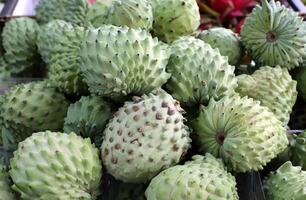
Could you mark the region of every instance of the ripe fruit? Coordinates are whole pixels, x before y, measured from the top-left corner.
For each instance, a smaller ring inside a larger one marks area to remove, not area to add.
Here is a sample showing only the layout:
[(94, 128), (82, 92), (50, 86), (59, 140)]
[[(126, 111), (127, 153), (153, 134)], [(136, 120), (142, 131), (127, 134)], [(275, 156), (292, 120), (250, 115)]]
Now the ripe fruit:
[(178, 102), (165, 92), (160, 90), (148, 95), (144, 95), (140, 98), (136, 98), (133, 102), (127, 102), (119, 110), (110, 121), (104, 132), (104, 137), (101, 149), (103, 162), (106, 167), (108, 172), (117, 179), (126, 182), (136, 183), (147, 182), (153, 177), (161, 171), (173, 165), (177, 164), (187, 151), (190, 145), (189, 133), (186, 126), (183, 124), (184, 119), (181, 113), (182, 111)]

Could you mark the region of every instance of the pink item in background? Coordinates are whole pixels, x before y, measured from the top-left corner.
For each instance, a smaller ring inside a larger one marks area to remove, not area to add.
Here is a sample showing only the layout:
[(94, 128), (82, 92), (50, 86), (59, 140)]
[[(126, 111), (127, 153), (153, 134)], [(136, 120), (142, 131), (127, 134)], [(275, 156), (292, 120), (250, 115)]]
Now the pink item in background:
[(88, 0), (88, 3), (92, 4), (96, 2), (96, 0)]

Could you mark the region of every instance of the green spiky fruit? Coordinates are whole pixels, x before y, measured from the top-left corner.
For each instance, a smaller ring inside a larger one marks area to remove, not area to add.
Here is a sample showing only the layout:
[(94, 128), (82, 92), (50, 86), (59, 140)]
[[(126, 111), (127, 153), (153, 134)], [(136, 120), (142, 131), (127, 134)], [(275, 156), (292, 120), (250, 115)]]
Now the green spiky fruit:
[(153, 21), (153, 13), (151, 5), (149, 0), (112, 0), (105, 3), (103, 2), (98, 2), (94, 4), (88, 13), (90, 22), (89, 23), (96, 27), (100, 27), (103, 24), (110, 24), (118, 26), (127, 26), (133, 28), (142, 28), (149, 31), (152, 27)]
[(16, 199), (12, 191), (11, 190), (10, 186), (11, 184), (9, 178), (9, 174), (7, 172), (6, 167), (5, 167), (0, 164), (0, 200), (14, 200)]
[(275, 173), (271, 173), (271, 175), (269, 176), (265, 182), (264, 186), (267, 196), (267, 200), (305, 200), (306, 198), (306, 171), (302, 171), (301, 167), (294, 167), (291, 162), (287, 161), (289, 162), (284, 163)]
[(21, 198), (25, 200), (39, 199), (46, 200), (55, 199), (53, 200), (74, 199), (93, 200), (97, 197), (100, 181), (102, 174), (102, 167), (99, 155), (99, 150), (91, 143), (90, 139), (84, 139), (73, 133), (69, 134), (46, 131), (42, 132), (36, 133), (19, 144), (18, 150), (14, 152), (14, 157), (10, 160), (11, 168), (9, 172), (14, 184), (12, 188), (21, 195)]
[(100, 146), (102, 142), (102, 134), (105, 128), (106, 124), (111, 116), (111, 110), (110, 105), (101, 98), (96, 96), (89, 96), (87, 97), (82, 97), (79, 101), (74, 104), (71, 104), (68, 109), (67, 115), (65, 119), (64, 127), (64, 131), (68, 133), (70, 132), (74, 132), (79, 135), (86, 138), (89, 137), (98, 146)]
[(49, 64), (50, 60), (50, 54), (51, 50), (56, 44), (56, 40), (59, 36), (63, 35), (64, 31), (67, 30), (73, 29), (73, 26), (69, 23), (65, 21), (61, 20), (53, 20), (46, 24), (41, 26), (41, 27), (38, 33), (37, 42), (38, 49), (40, 54), (41, 54), (43, 61), (47, 64)]
[(263, 169), (263, 167), (285, 149), (289, 143), (286, 134), (286, 130), (281, 123), (269, 109), (260, 105), (260, 102), (256, 101), (247, 97), (241, 98), (237, 95), (230, 97), (226, 97), (217, 102), (212, 100), (207, 107), (201, 107), (200, 114), (198, 118), (193, 123), (198, 138), (198, 142), (200, 146), (200, 151), (210, 153), (217, 157), (221, 157), (229, 168), (234, 171), (240, 172), (244, 172)]
[(228, 57), (228, 60), (231, 65), (237, 65), (239, 64), (241, 60), (243, 55), (241, 43), (240, 44), (240, 39), (237, 34), (232, 31), (232, 30), (220, 27), (216, 27), (218, 28), (212, 28), (204, 31), (200, 33), (198, 37), (206, 43), (211, 45), (212, 48), (218, 48), (221, 54), (222, 55)]
[(48, 75), (49, 79), (51, 85), (57, 88), (61, 91), (68, 94), (82, 94), (87, 93), (87, 86), (84, 82), (79, 69), (79, 62), (80, 58), (79, 53), (80, 48), (85, 32), (84, 28), (80, 27), (76, 27), (69, 30), (65, 30), (62, 32), (62, 36), (56, 38), (54, 41), (56, 45), (52, 47), (50, 54), (51, 57), (50, 62)]
[(17, 75), (25, 75), (23, 76), (31, 75), (37, 71), (39, 64), (39, 56), (36, 45), (37, 35), (39, 27), (35, 20), (30, 18), (23, 17), (19, 18), (12, 19), (6, 23), (3, 29), (2, 35), (3, 43), (3, 47), (5, 51), (4, 58), (6, 62), (9, 67), (12, 74)]
[(297, 82), (292, 79), (287, 69), (278, 66), (274, 68), (267, 66), (265, 66), (256, 71), (251, 75), (239, 75), (237, 79), (238, 79), (238, 85), (237, 92), (242, 96), (247, 96), (256, 100), (260, 101), (262, 106), (268, 107), (283, 124), (286, 125), (288, 124), (292, 110), (297, 98), (297, 92), (296, 88)]
[(87, 0), (40, 0), (37, 6), (36, 7), (36, 13), (37, 19), (39, 23), (44, 24), (57, 19), (63, 20), (74, 24), (83, 25), (85, 22), (85, 20), (89, 7)]
[(221, 56), (218, 50), (212, 49), (209, 45), (198, 39), (191, 37), (183, 37), (172, 44), (172, 53), (166, 70), (173, 75), (172, 76), (166, 86), (173, 96), (181, 102), (188, 105), (201, 104), (207, 104), (210, 99), (215, 99), (217, 100), (227, 95), (233, 94), (235, 89), (237, 86), (237, 81), (234, 73), (235, 67), (230, 65), (225, 57)]
[(181, 113), (182, 111), (178, 102), (165, 92), (161, 90), (135, 99), (134, 102), (126, 102), (124, 106), (120, 109), (110, 121), (104, 132), (104, 138), (101, 149), (103, 162), (109, 173), (119, 180), (126, 182), (139, 183), (148, 181), (162, 170), (178, 163), (189, 147), (190, 143), (189, 133), (186, 126), (183, 124), (184, 119)]
[(105, 18), (107, 14), (109, 9), (111, 6), (116, 0), (98, 0), (89, 6), (89, 9), (86, 16), (85, 25), (88, 26), (99, 27), (105, 23)]
[(294, 135), (292, 140), (290, 143), (290, 159), (294, 165), (301, 166), (305, 171), (306, 169), (306, 132), (303, 133), (298, 135)]
[(108, 196), (107, 200), (146, 200), (144, 193), (146, 188), (145, 184), (138, 184), (126, 183), (119, 181), (112, 181), (108, 188), (107, 187), (108, 192)]
[(154, 17), (152, 34), (157, 37), (161, 40), (170, 43), (178, 39), (179, 37), (189, 35), (196, 31), (200, 23), (200, 17), (199, 8), (197, 4), (196, 0), (155, 0), (152, 4), (153, 8), (153, 15)]
[(150, 92), (157, 88), (161, 87), (168, 79), (171, 75), (165, 72), (166, 67), (170, 53), (167, 45), (161, 43), (155, 38), (153, 39), (150, 34), (140, 28), (136, 29), (125, 27), (118, 27), (110, 25), (106, 25), (100, 28), (88, 31), (80, 51), (81, 59), (81, 63), (80, 67), (82, 72), (91, 92), (92, 93), (117, 99), (130, 94), (139, 95)]
[(256, 60), (259, 64), (264, 65), (275, 66), (279, 65), (286, 68), (291, 69), (300, 65), (303, 61), (306, 54), (305, 48), (306, 36), (306, 27), (303, 23), (303, 18), (299, 17), (299, 13), (295, 12), (291, 9), (281, 5), (279, 1), (270, 0), (269, 4), (267, 0), (262, 0), (262, 6), (258, 5), (255, 8), (247, 19), (241, 31), (241, 38), (244, 45), (252, 58)]
[(11, 69), (6, 62), (3, 57), (0, 57), (0, 81), (3, 80), (4, 80), (11, 77), (12, 75), (12, 71)]
[(12, 134), (13, 134), (14, 142), (19, 142), (29, 136), (34, 132), (45, 130), (57, 131), (62, 129), (64, 122), (64, 118), (68, 108), (68, 103), (63, 95), (52, 88), (47, 87), (45, 82), (33, 82), (31, 83), (17, 85), (13, 87), (2, 96), (0, 98), (0, 125)]
[(147, 200), (167, 200), (171, 199), (180, 200), (199, 200), (197, 199), (206, 200), (211, 200), (215, 199), (222, 200), (238, 200), (238, 197), (235, 178), (231, 174), (227, 172), (221, 160), (214, 158), (211, 154), (207, 154), (204, 156), (194, 156), (192, 161), (188, 162), (183, 165), (178, 165), (170, 168), (162, 172), (152, 180), (145, 193)]

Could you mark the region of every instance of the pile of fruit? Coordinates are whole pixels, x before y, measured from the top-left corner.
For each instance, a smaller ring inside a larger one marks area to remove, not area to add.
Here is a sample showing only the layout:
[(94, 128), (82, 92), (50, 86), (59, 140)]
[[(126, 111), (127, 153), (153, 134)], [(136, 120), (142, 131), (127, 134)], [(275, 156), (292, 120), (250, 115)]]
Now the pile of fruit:
[[(306, 115), (306, 111), (293, 112), (298, 98), (306, 98), (306, 23), (296, 12), (277, 1), (262, 0), (246, 18), (240, 36), (229, 29), (219, 27), (199, 31), (200, 19), (199, 7), (196, 0), (98, 0), (90, 4), (86, 0), (41, 0), (36, 8), (37, 19), (23, 17), (11, 19), (5, 24), (2, 34), (3, 54), (0, 59), (0, 84), (14, 77), (29, 77), (41, 79), (13, 86), (0, 97), (0, 144), (2, 148), (14, 152), (8, 162), (7, 156), (0, 156), (0, 200), (75, 200), (79, 199), (88, 200), (102, 199), (119, 200), (238, 200), (236, 174), (268, 170), (267, 166), (277, 162), (277, 168), (263, 176), (263, 187), (268, 200), (306, 200), (306, 132), (290, 130), (289, 121)], [(306, 123), (303, 117), (300, 124)]]

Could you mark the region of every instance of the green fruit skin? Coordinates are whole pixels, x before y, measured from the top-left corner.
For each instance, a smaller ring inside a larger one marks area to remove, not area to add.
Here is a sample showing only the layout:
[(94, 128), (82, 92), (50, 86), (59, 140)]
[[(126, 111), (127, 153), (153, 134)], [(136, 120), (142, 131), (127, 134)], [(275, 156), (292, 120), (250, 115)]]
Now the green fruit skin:
[(18, 150), (14, 152), (14, 157), (10, 160), (11, 168), (9, 172), (14, 184), (12, 188), (21, 195), (21, 198), (25, 200), (39, 199), (46, 200), (55, 199), (53, 200), (73, 199), (92, 200), (96, 199), (98, 193), (102, 171), (102, 167), (98, 149), (91, 143), (90, 139), (84, 139), (73, 133), (69, 134), (47, 131), (35, 133), (18, 145)]
[(10, 187), (11, 184), (9, 180), (9, 175), (5, 167), (0, 164), (0, 200), (16, 200), (16, 199)]
[(306, 132), (303, 133), (299, 135), (294, 135), (292, 140), (290, 143), (290, 159), (295, 166), (301, 166), (303, 170), (306, 170)]

